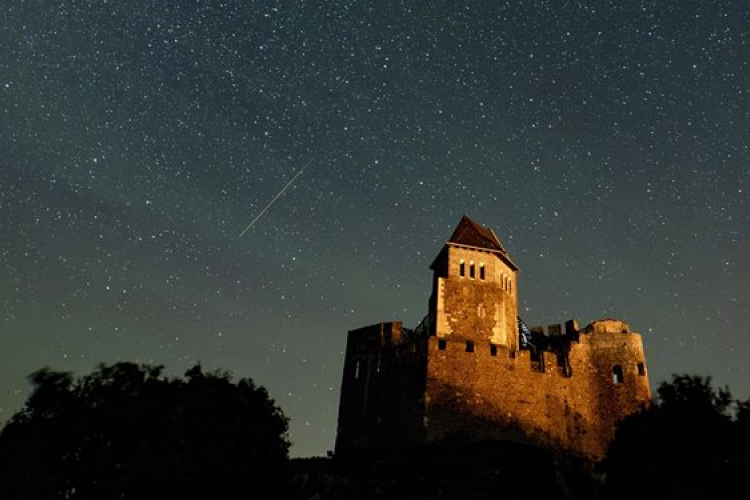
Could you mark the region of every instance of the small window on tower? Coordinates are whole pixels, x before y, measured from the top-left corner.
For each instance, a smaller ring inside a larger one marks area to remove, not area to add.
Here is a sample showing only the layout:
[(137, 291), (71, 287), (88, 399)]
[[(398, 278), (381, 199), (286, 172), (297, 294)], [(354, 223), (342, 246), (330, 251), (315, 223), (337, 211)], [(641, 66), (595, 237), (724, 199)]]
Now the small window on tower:
[(484, 264), (481, 264), (479, 270), (479, 276), (481, 280), (485, 280), (485, 268)]
[(497, 347), (495, 344), (491, 344), (490, 347), (490, 352), (491, 356), (497, 356)]
[(355, 364), (354, 377), (355, 379), (359, 379), (360, 371), (360, 361), (356, 359)]
[(467, 341), (466, 344), (466, 352), (474, 352), (474, 342), (472, 341)]
[(645, 376), (645, 366), (643, 362), (639, 362), (637, 365), (638, 372), (639, 376)]
[(465, 262), (462, 260), (461, 259), (459, 266), (459, 274), (461, 277), (465, 276)]
[(622, 367), (619, 365), (615, 365), (613, 368), (612, 372), (613, 376), (613, 381), (615, 385), (618, 385), (623, 383), (624, 379)]
[(472, 261), (470, 264), (470, 278), (475, 278), (475, 265)]
[(447, 349), (447, 343), (446, 339), (442, 338), (438, 340), (438, 346), (439, 350), (443, 350), (443, 351)]

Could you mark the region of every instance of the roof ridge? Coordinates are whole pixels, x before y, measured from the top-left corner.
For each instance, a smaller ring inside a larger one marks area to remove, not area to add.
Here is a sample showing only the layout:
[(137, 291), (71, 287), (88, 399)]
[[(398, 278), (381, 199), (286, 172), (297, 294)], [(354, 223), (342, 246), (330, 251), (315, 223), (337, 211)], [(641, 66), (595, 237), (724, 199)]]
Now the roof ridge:
[(496, 233), (490, 228), (482, 225), (463, 213), (460, 220), (446, 244), (453, 245), (464, 246), (495, 253), (512, 268), (515, 270), (519, 269), (511, 259)]

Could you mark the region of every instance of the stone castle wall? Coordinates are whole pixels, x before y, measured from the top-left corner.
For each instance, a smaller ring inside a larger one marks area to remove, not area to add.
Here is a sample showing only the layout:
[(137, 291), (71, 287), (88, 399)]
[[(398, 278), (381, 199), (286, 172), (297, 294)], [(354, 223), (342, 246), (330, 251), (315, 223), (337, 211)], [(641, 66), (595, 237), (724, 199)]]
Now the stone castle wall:
[[(474, 344), (472, 352), (467, 352), (466, 342), (430, 338), (428, 344), (427, 384), (425, 396), (426, 435), (428, 441), (495, 439), (506, 439), (532, 442), (569, 450), (579, 455), (595, 459), (601, 459), (613, 435), (616, 422), (651, 401), (640, 334), (619, 331), (582, 333), (579, 340), (570, 344), (568, 368), (564, 369), (554, 352), (542, 352), (539, 362), (532, 360), (532, 351), (524, 350), (514, 352), (486, 343)], [(623, 378), (615, 384), (613, 370), (617, 365), (622, 368)]]
[(339, 406), (339, 422), (335, 449), (369, 447), (387, 444), (419, 443), (423, 441), (424, 394), (426, 381), (427, 339), (404, 339), (401, 322), (387, 322), (373, 325), (349, 331)]
[[(565, 361), (553, 352), (542, 352), (537, 358), (528, 350), (512, 351), (504, 347), (473, 340), (471, 351), (467, 351), (467, 341), (463, 337), (410, 339), (402, 337), (401, 323), (384, 323), (350, 331), (342, 386), (337, 449), (411, 443), (445, 443), (500, 439), (545, 445), (597, 460), (603, 457), (617, 421), (651, 401), (641, 338), (620, 321), (599, 321), (583, 330), (572, 341)], [(614, 369), (620, 366), (622, 378), (615, 382)]]

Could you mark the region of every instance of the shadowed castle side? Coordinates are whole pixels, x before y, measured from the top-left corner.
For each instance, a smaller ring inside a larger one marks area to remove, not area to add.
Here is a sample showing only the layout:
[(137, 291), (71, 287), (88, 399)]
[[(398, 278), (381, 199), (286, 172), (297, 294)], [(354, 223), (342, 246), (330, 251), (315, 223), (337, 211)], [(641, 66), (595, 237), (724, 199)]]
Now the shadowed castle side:
[(518, 316), (518, 269), (494, 232), (464, 216), (432, 264), (433, 277), (428, 316), (414, 329), (404, 328), (400, 322), (386, 322), (349, 331), (344, 366), (336, 447), (337, 454), (392, 445), (422, 445), (504, 440), (537, 445), (594, 460), (603, 458), (618, 421), (651, 401), (641, 335), (631, 331), (627, 322), (605, 318), (580, 329), (574, 319), (560, 325), (528, 328)]

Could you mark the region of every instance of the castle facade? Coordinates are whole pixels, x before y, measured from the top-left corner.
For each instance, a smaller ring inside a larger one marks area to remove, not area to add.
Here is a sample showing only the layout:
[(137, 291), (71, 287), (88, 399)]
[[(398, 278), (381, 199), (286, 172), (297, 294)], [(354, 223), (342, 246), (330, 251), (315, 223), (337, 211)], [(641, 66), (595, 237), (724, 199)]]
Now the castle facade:
[(458, 443), (481, 441), (511, 441), (565, 451), (594, 461), (603, 458), (618, 421), (652, 401), (641, 335), (632, 331), (625, 321), (603, 318), (580, 329), (575, 319), (554, 326), (528, 328), (518, 316), (518, 268), (493, 231), (464, 216), (432, 264), (433, 278), (428, 315), (416, 329), (404, 328), (400, 321), (385, 322), (352, 330), (348, 334), (341, 391), (336, 453), (380, 447)]

